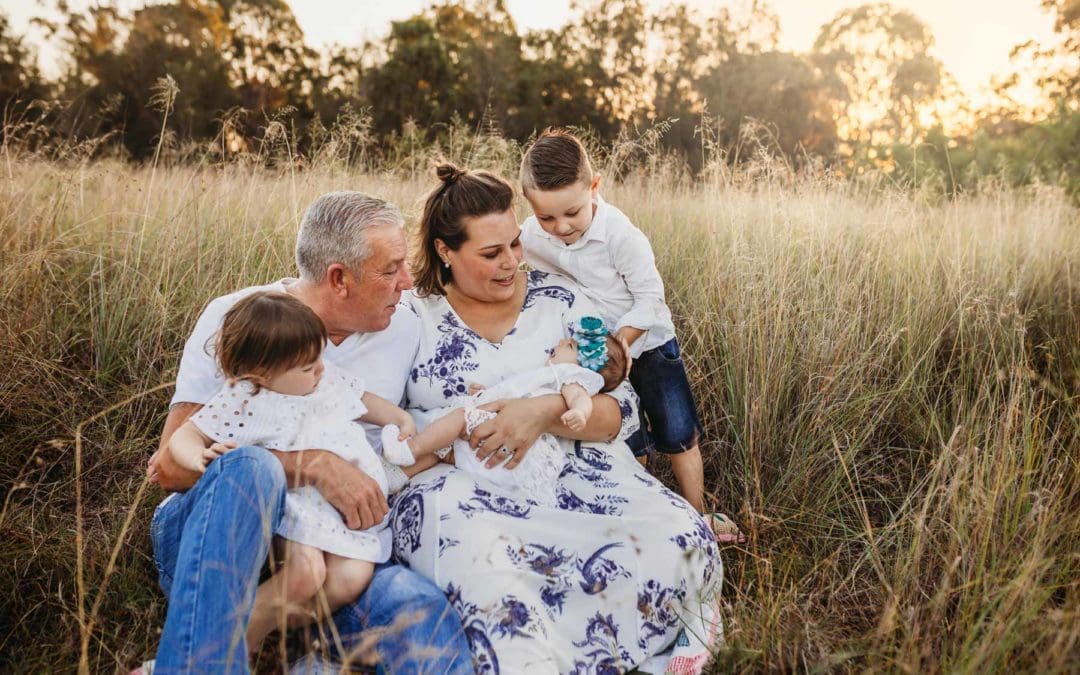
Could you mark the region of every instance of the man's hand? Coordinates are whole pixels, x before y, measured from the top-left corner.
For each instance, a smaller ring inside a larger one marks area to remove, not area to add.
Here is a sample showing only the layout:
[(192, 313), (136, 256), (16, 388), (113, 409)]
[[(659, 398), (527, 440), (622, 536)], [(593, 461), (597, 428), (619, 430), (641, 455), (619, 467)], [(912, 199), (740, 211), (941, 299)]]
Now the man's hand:
[[(306, 451), (302, 454), (317, 452), (318, 456), (302, 470), (310, 477), (310, 482), (341, 514), (349, 529), (368, 529), (380, 523), (389, 511), (387, 501), (377, 481), (351, 463), (328, 451)], [(275, 453), (281, 460), (283, 455), (293, 455), (301, 453)], [(286, 475), (291, 467), (286, 463)]]
[(567, 409), (561, 395), (549, 395), (534, 398), (501, 400), (481, 407), (486, 410), (497, 413), (497, 417), (477, 426), (469, 438), (470, 447), (476, 449), (477, 459), (482, 462), (487, 460), (486, 467), (491, 468), (504, 462), (505, 469), (513, 469), (521, 462), (533, 444), (559, 417)]

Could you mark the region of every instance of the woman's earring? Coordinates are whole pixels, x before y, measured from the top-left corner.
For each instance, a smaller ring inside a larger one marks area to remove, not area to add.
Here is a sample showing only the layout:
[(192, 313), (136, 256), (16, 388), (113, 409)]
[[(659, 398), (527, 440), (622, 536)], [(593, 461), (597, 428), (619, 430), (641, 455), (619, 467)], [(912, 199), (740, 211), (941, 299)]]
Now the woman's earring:
[(444, 259), (443, 262), (444, 267), (446, 268), (450, 268), (450, 263), (449, 261)]

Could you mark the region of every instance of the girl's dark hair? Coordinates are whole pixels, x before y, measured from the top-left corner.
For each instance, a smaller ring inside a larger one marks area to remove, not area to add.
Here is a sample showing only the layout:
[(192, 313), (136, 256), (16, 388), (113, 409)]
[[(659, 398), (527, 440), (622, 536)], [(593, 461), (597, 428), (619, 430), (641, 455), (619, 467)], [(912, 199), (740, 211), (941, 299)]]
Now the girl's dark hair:
[(606, 363), (598, 372), (605, 380), (600, 392), (608, 392), (620, 385), (625, 378), (626, 362), (625, 355), (621, 344), (609, 333), (606, 338), (607, 354), (608, 358)]
[(216, 347), (218, 363), (226, 378), (232, 382), (242, 379), (250, 381), (257, 393), (268, 378), (294, 367), (313, 363), (321, 354), (327, 340), (327, 331), (322, 321), (307, 305), (287, 293), (275, 292), (256, 292), (241, 299), (226, 314), (217, 339)]
[(514, 195), (512, 186), (501, 177), (486, 171), (473, 172), (447, 162), (442, 162), (436, 166), (436, 174), (441, 184), (427, 196), (419, 227), (419, 244), (412, 263), (415, 287), (419, 296), (443, 295), (446, 283), (452, 280), (453, 270), (443, 266), (435, 246), (436, 240), (442, 240), (450, 250), (457, 251), (468, 238), (463, 219), (504, 212), (511, 208)]
[(521, 165), (520, 176), (523, 191), (534, 189), (542, 191), (554, 190), (581, 182), (591, 183), (594, 174), (586, 149), (578, 138), (568, 132), (557, 129), (548, 129), (532, 144), (524, 154)]

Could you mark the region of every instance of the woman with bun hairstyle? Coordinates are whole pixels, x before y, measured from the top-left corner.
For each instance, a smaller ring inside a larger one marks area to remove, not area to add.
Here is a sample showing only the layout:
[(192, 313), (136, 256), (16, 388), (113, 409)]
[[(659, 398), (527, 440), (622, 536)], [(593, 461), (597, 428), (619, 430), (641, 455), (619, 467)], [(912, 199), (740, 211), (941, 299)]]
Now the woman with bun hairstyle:
[[(553, 506), (443, 463), (416, 476), (394, 501), (391, 517), (396, 558), (441, 586), (461, 615), (478, 673), (569, 673), (626, 672), (673, 646), (683, 627), (688, 627), (668, 668), (672, 672), (699, 672), (720, 629), (714, 607), (723, 571), (711, 529), (687, 502), (665, 488), (641, 467), (623, 442), (638, 426), (637, 398), (625, 380), (616, 389), (592, 396), (592, 412), (585, 425), (574, 431), (561, 420), (568, 404), (557, 394), (499, 401), (490, 406), (498, 416), (473, 428), (468, 444), (480, 462), (514, 471), (542, 433), (574, 440), (556, 484)], [(438, 183), (426, 199), (413, 266), (415, 287), (409, 303), (421, 320), (421, 342), (406, 389), (408, 408), (422, 430), (450, 402), (476, 385), (490, 388), (512, 374), (545, 365), (550, 350), (596, 311), (579, 288), (563, 276), (522, 270), (521, 233), (512, 207), (514, 191), (504, 179), (485, 171), (472, 172), (444, 162), (437, 168)]]

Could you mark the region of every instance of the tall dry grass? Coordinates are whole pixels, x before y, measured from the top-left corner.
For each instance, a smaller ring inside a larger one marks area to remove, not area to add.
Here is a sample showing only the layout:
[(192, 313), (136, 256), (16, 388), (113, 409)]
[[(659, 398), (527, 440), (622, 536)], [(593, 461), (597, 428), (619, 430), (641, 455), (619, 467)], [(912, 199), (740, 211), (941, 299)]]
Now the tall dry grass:
[[(727, 641), (715, 670), (1031, 671), (1067, 672), (1080, 662), (1080, 219), (1057, 192), (992, 192), (967, 200), (935, 204), (919, 197), (822, 182), (771, 180), (767, 174), (751, 181), (721, 176), (711, 185), (636, 179), (604, 191), (652, 238), (704, 420), (707, 486), (719, 506), (734, 513), (750, 534), (748, 544), (724, 549)], [(185, 335), (205, 301), (231, 289), (292, 274), (291, 245), (303, 206), (325, 190), (360, 188), (404, 205), (414, 223), (428, 179), (353, 172), (336, 163), (272, 170), (241, 165), (139, 168), (109, 161), (56, 163), (16, 158), (0, 164), (0, 443), (0, 670), (74, 670), (83, 650), (90, 671), (122, 670), (152, 654), (164, 613), (146, 529), (160, 491), (143, 489), (143, 468), (164, 419), (171, 381)], [(81, 428), (80, 465), (76, 471), (76, 430), (82, 421), (126, 400)]]

